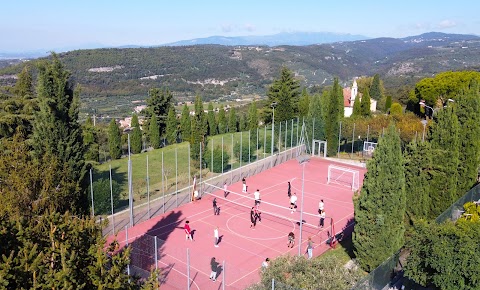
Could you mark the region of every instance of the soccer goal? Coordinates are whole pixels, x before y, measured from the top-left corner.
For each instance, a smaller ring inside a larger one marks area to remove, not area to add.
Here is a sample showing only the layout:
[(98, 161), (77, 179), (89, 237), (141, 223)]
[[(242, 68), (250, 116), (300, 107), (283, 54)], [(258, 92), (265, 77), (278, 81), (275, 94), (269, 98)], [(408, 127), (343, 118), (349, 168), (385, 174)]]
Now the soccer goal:
[[(314, 155), (318, 152), (318, 156), (322, 156), (325, 158), (326, 158), (327, 148), (327, 141), (317, 140), (313, 140), (312, 152), (312, 156), (316, 156)], [(323, 146), (323, 151), (322, 149)], [(317, 150), (318, 147), (318, 151)]]
[(368, 156), (372, 156), (374, 151), (376, 148), (378, 143), (372, 142), (364, 142), (363, 145), (363, 151), (364, 155)]
[(350, 187), (354, 191), (359, 190), (359, 171), (350, 168), (333, 165), (328, 165), (328, 171), (327, 184), (333, 183), (341, 185)]

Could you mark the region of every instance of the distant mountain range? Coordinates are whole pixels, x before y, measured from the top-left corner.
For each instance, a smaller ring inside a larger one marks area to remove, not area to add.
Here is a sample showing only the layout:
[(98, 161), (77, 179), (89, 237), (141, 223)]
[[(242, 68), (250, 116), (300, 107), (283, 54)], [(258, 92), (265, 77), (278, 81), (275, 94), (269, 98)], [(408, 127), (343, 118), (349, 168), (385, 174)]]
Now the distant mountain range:
[(343, 34), (326, 32), (297, 32), (293, 33), (281, 33), (273, 35), (259, 36), (240, 36), (236, 37), (214, 36), (181, 41), (159, 45), (125, 45), (114, 47), (109, 46), (98, 43), (89, 43), (77, 46), (34, 50), (21, 52), (14, 52), (0, 51), (0, 60), (5, 59), (19, 59), (43, 57), (48, 56), (50, 51), (54, 51), (58, 53), (81, 49), (114, 48), (142, 48), (168, 46), (178, 46), (197, 45), (212, 44), (232, 46), (235, 45), (264, 45), (268, 46), (291, 45), (307, 45), (359, 40), (368, 39), (368, 37), (360, 35)]
[[(480, 71), (480, 37), (472, 35), (449, 34), (433, 32), (398, 39), (394, 38), (379, 38), (306, 45), (281, 45), (277, 46), (255, 45), (232, 45), (204, 44), (133, 48), (112, 48), (77, 50), (59, 54), (60, 59), (71, 72), (74, 79), (82, 88), (82, 101), (85, 108), (93, 107), (99, 110), (112, 111), (122, 108), (130, 109), (125, 105), (126, 99), (144, 99), (150, 88), (166, 86), (172, 91), (177, 101), (192, 100), (195, 95), (201, 95), (205, 100), (224, 99), (234, 99), (248, 95), (265, 95), (266, 87), (278, 76), (283, 65), (293, 71), (303, 86), (310, 88), (332, 84), (333, 77), (338, 77), (347, 86), (354, 77), (380, 74), (387, 88), (395, 87), (410, 86), (423, 77), (429, 77), (442, 71), (469, 70)], [(15, 82), (14, 75), (19, 73), (24, 65), (37, 60), (29, 61), (6, 62), (4, 68), (0, 70), (0, 85), (11, 85)], [(291, 42), (299, 43), (299, 39)]]

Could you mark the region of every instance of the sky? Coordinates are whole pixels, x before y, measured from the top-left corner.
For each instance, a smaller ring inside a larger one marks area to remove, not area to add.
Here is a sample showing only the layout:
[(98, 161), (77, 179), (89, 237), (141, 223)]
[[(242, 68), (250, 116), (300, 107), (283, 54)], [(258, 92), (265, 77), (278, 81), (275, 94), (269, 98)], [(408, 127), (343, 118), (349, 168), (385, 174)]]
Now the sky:
[(134, 45), (159, 45), (184, 40), (214, 36), (235, 36), (270, 35), (285, 32), (327, 32), (357, 34), (369, 37), (406, 37), (433, 31), (449, 33), (475, 34), (480, 35), (480, 1), (470, 0), (368, 0), (364, 1), (306, 0), (291, 1), (279, 0), (242, 0), (238, 1), (202, 0), (140, 0), (136, 1), (112, 0), (80, 0), (74, 1), (42, 0), (21, 0), (11, 1), (3, 0), (0, 6), (0, 51), (15, 52), (69, 48)]

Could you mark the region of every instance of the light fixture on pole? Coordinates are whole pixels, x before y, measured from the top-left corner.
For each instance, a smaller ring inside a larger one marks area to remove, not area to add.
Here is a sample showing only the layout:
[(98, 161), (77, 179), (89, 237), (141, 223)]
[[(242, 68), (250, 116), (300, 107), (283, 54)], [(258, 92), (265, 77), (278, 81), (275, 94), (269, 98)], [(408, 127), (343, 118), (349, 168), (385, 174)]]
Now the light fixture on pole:
[(306, 163), (311, 159), (308, 155), (301, 155), (296, 158), (300, 165), (302, 165), (302, 187), (301, 198), (300, 215), (300, 219), (299, 232), (300, 230), (299, 236), (298, 255), (301, 256), (302, 237), (303, 227), (303, 216), (304, 196), (304, 189), (305, 171), (305, 167)]
[(275, 118), (274, 120), (275, 114), (275, 108), (277, 105), (276, 101), (271, 104), (271, 108), (273, 109), (272, 122), (272, 129), (271, 146), (271, 154), (273, 157), (274, 147), (274, 124)]

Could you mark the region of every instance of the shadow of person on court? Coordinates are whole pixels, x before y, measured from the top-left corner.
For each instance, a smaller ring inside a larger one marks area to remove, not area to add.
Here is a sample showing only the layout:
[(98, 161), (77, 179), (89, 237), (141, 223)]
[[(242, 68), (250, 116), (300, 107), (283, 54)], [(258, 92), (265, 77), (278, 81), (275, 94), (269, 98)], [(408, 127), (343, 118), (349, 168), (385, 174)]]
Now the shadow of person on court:
[(220, 244), (222, 240), (223, 236), (224, 235), (220, 235), (218, 239), (218, 244)]
[(195, 239), (195, 234), (197, 230), (196, 229), (192, 229), (191, 232), (191, 236), (194, 241)]

